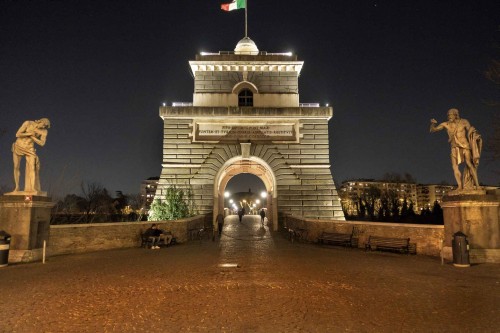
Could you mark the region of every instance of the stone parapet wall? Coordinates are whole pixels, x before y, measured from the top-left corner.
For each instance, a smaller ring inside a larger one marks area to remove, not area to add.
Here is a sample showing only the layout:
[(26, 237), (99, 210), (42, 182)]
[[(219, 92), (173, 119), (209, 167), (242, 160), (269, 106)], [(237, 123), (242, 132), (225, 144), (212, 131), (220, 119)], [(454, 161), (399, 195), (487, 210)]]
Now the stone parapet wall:
[(310, 242), (317, 242), (317, 239), (322, 232), (350, 233), (353, 227), (355, 228), (355, 237), (358, 238), (358, 247), (363, 248), (370, 235), (383, 237), (410, 238), (410, 243), (415, 243), (417, 254), (436, 256), (440, 256), (444, 237), (444, 226), (440, 225), (428, 225), (376, 222), (320, 220), (306, 219), (288, 216), (283, 216), (281, 219), (284, 227), (293, 228), (303, 228), (308, 230), (307, 237)]
[(141, 243), (140, 235), (154, 223), (158, 224), (160, 229), (171, 231), (176, 240), (181, 243), (187, 241), (189, 236), (188, 232), (190, 229), (203, 228), (206, 216), (197, 216), (195, 217), (174, 221), (138, 222), (127, 222), (88, 224), (60, 225), (54, 225), (50, 226), (50, 237), (47, 250), (49, 256), (97, 251), (121, 248), (138, 247)]

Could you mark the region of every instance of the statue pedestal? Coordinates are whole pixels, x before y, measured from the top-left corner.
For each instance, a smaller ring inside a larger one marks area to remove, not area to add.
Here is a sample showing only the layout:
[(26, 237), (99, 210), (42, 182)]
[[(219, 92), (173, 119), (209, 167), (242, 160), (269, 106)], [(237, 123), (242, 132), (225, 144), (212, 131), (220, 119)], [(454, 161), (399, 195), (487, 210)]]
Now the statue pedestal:
[(445, 234), (443, 254), (446, 259), (452, 259), (452, 238), (454, 233), (460, 231), (466, 235), (469, 243), (470, 249), (469, 255), (471, 263), (500, 263), (500, 193), (497, 191), (470, 190), (466, 191), (455, 191), (450, 195), (443, 197), (442, 205), (444, 217), (444, 227)]
[(32, 195), (32, 193), (21, 194), (19, 193), (0, 196), (0, 229), (11, 235), (11, 239), (9, 255), (9, 263), (24, 262), (31, 262), (41, 260), (44, 240), (48, 242), (50, 230), (51, 209), (54, 205), (49, 197)]

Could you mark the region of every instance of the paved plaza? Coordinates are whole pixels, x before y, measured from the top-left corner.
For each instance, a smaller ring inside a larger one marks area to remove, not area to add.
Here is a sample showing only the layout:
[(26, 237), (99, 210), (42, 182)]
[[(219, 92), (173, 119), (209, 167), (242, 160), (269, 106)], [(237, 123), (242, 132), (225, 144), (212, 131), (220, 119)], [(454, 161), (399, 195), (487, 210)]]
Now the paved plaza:
[[(498, 332), (500, 325), (500, 265), (485, 264), (459, 269), (448, 263), (441, 265), (440, 258), (375, 252), (291, 242), (282, 234), (260, 227), (260, 217), (246, 215), (241, 224), (235, 216), (226, 219), (223, 235), (214, 242), (208, 239), (181, 244), (158, 250), (135, 248), (49, 258), (46, 264), (38, 263), (13, 265), (0, 269), (0, 332)], [(238, 264), (240, 267), (220, 267), (220, 264)]]

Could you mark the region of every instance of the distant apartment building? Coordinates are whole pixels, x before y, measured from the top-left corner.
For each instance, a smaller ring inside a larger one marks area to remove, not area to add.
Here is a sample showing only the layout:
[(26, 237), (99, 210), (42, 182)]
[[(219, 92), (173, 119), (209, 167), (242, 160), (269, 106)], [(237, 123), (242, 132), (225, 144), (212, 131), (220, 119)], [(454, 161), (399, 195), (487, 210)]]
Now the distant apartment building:
[(450, 191), (455, 189), (455, 186), (447, 185), (417, 184), (417, 199), (416, 206), (419, 212), (420, 211), (427, 208), (432, 209), (436, 200), (440, 205), (442, 202), (442, 198)]
[(339, 193), (344, 208), (348, 210), (348, 214), (356, 214), (356, 203), (364, 192), (371, 186), (375, 187), (381, 191), (382, 195), (390, 190), (397, 195), (401, 202), (406, 198), (407, 201), (413, 203), (413, 208), (415, 213), (419, 213), (424, 209), (428, 208), (431, 209), (436, 201), (440, 204), (442, 203), (442, 198), (450, 191), (455, 189), (455, 186), (438, 184), (420, 184), (400, 182), (394, 182), (382, 181), (371, 179), (358, 179), (345, 181), (341, 185)]
[(349, 215), (356, 215), (356, 205), (359, 199), (370, 187), (374, 187), (380, 190), (382, 194), (387, 193), (395, 194), (402, 203), (406, 199), (408, 203), (412, 202), (413, 204), (414, 211), (417, 212), (416, 204), (417, 202), (417, 186), (415, 183), (382, 181), (371, 179), (357, 179), (345, 181), (341, 184), (339, 194), (341, 199), (342, 205)]
[(145, 205), (148, 210), (150, 206), (153, 201), (155, 195), (159, 180), (159, 177), (151, 177), (147, 179), (143, 181), (142, 180), (140, 191), (141, 196), (145, 201)]

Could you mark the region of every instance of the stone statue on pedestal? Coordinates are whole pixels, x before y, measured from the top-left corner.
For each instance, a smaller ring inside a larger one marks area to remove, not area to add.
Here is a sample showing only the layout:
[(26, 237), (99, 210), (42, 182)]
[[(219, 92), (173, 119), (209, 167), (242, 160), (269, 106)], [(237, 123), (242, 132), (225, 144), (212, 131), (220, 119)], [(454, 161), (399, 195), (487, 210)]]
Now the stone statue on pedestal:
[[(50, 121), (45, 118), (33, 121), (25, 121), (16, 133), (16, 140), (12, 146), (14, 169), (14, 177), (15, 187), (13, 192), (0, 196), (0, 230), (4, 230), (12, 236), (8, 258), (8, 262), (28, 262), (41, 260), (44, 254), (43, 250), (45, 242), (49, 240), (50, 230), (51, 211), (54, 206), (46, 192), (41, 191), (39, 178), (40, 162), (34, 145), (45, 146)], [(21, 159), (24, 157), (26, 161), (25, 180), (24, 191), (20, 190)]]
[[(48, 132), (47, 129), (50, 128), (50, 121), (46, 118), (41, 118), (43, 119), (32, 121), (25, 121), (16, 133), (16, 140), (12, 146), (14, 169), (14, 176), (15, 188), (13, 192), (7, 193), (12, 195), (17, 194), (31, 193), (37, 195), (43, 195), (44, 192), (41, 192), (39, 175), (40, 167), (40, 162), (38, 157), (36, 154), (35, 143), (41, 146), (45, 145)], [(25, 185), (24, 192), (21, 193), (19, 188), (20, 168), (21, 159), (24, 156), (26, 160), (25, 177)]]
[[(436, 126), (437, 121), (431, 118), (430, 133), (446, 129), (449, 137), (449, 141), (451, 145), (451, 162), (454, 174), (458, 186), (457, 191), (470, 190), (480, 190), (477, 172), (482, 146), (482, 141), (481, 137), (474, 127), (465, 119), (461, 119), (457, 109), (452, 108), (448, 112), (448, 121), (440, 124)], [(459, 165), (465, 161), (465, 167), (463, 173), (460, 172)]]

